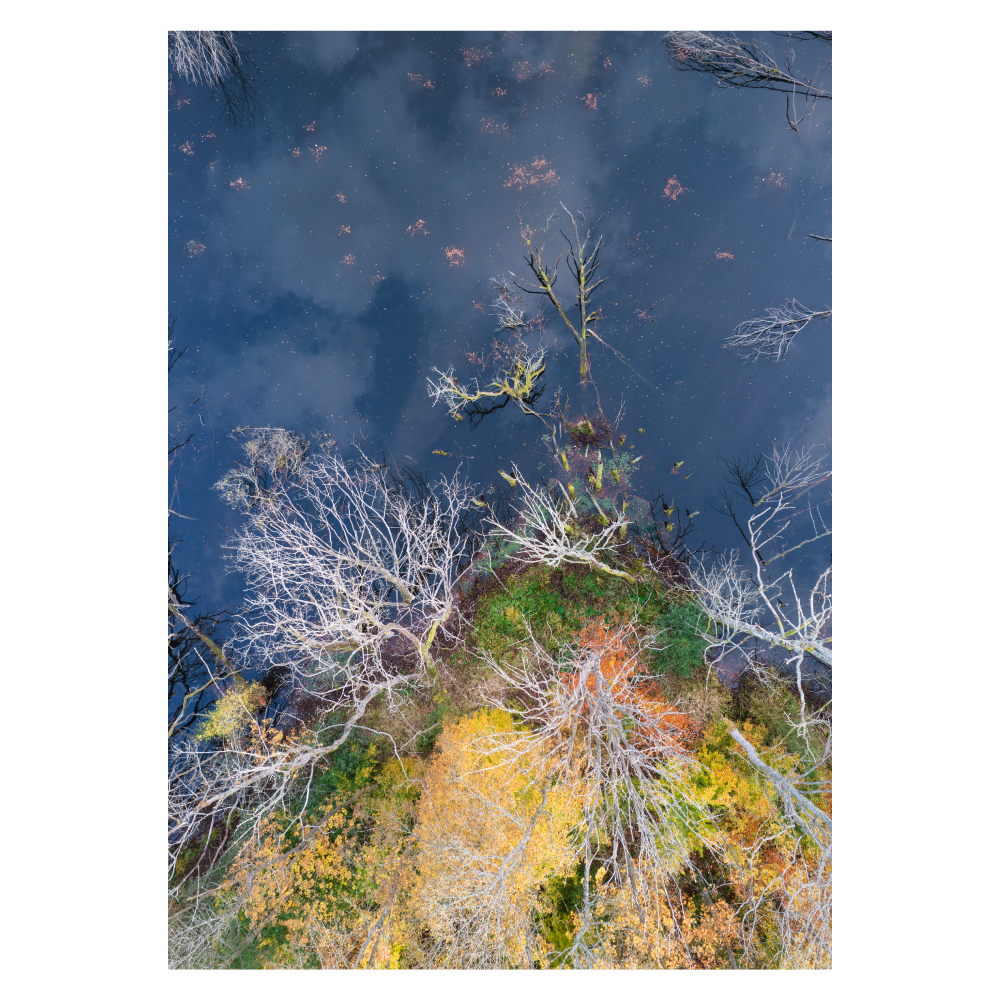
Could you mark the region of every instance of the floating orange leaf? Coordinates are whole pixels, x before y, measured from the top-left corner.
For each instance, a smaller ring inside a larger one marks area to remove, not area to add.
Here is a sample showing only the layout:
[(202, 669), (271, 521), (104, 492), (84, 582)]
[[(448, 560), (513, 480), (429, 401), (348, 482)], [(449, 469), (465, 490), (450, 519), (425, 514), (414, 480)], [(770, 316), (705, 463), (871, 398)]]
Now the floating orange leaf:
[(663, 196), (671, 200), (676, 201), (679, 196), (683, 193), (687, 193), (691, 189), (684, 188), (675, 176), (668, 180), (667, 184), (663, 192)]
[(498, 135), (505, 138), (509, 136), (509, 128), (507, 124), (500, 122), (493, 116), (485, 116), (480, 121), (480, 129), (483, 133)]
[(465, 61), (466, 66), (470, 68), (477, 64), (490, 55), (489, 50), (481, 50), (470, 46), (470, 47), (461, 48), (460, 51)]
[(543, 158), (537, 157), (529, 164), (515, 165), (508, 180), (504, 183), (504, 187), (515, 187), (519, 190), (532, 186), (543, 184), (551, 185), (557, 183), (559, 179), (552, 168), (550, 163)]

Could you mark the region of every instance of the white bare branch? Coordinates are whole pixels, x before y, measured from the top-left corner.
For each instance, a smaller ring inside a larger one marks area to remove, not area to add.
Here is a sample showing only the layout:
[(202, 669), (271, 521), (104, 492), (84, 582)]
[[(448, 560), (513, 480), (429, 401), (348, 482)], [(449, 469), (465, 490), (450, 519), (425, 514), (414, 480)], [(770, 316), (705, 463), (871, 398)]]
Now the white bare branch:
[(740, 351), (743, 362), (754, 362), (761, 359), (768, 361), (779, 361), (785, 356), (795, 336), (813, 319), (828, 318), (832, 315), (832, 310), (818, 311), (809, 310), (792, 297), (783, 306), (767, 308), (765, 317), (745, 321), (738, 326), (732, 335), (724, 341), (723, 346)]
[(596, 499), (591, 497), (602, 523), (601, 530), (589, 535), (582, 527), (576, 500), (571, 498), (560, 482), (563, 500), (556, 499), (546, 488), (530, 486), (514, 465), (515, 480), (524, 487), (524, 496), (519, 512), (519, 523), (513, 530), (493, 519), (484, 519), (493, 529), (493, 536), (518, 547), (514, 558), (524, 564), (540, 564), (552, 567), (567, 565), (586, 565), (602, 572), (636, 582), (629, 573), (610, 566), (599, 558), (602, 554), (614, 552), (624, 541), (628, 521), (624, 514), (616, 511), (613, 520), (606, 515)]
[(389, 482), (384, 471), (361, 453), (361, 460), (349, 468), (339, 455), (315, 455), (304, 464), (300, 482), (271, 490), (258, 504), (249, 523), (232, 546), (237, 567), (246, 571), (252, 593), (243, 620), (245, 637), (260, 661), (287, 668), (296, 682), (352, 692), (346, 703), (355, 704), (359, 693), (391, 676), (382, 663), (382, 648), (396, 636), (417, 655), (422, 668), (430, 666), (429, 645), (456, 610), (455, 589), (458, 562), (470, 543), (458, 531), (463, 513), (470, 507), (475, 490), (455, 477), (442, 479), (419, 500)]
[(513, 283), (500, 278), (492, 278), (491, 285), (498, 297), (491, 304), (491, 310), (497, 319), (499, 329), (515, 332), (527, 328), (530, 322), (525, 319), (525, 311), (522, 297), (516, 293), (516, 287)]
[(241, 54), (236, 42), (234, 33), (230, 31), (168, 31), (168, 40), (171, 65), (180, 76), (191, 83), (213, 85), (218, 79), (227, 77), (231, 72), (233, 60), (241, 61)]
[[(269, 811), (286, 805), (310, 783), (321, 760), (344, 742), (378, 696), (392, 712), (399, 688), (432, 684), (437, 677), (431, 648), (436, 638), (450, 634), (459, 621), (457, 595), (459, 558), (470, 555), (470, 540), (461, 531), (461, 517), (471, 505), (474, 490), (456, 476), (442, 479), (415, 497), (363, 454), (349, 467), (340, 456), (321, 453), (300, 461), (297, 478), (280, 480), (257, 493), (244, 528), (231, 547), (237, 567), (246, 571), (250, 593), (244, 613), (238, 619), (243, 650), (257, 663), (282, 669), (292, 693), (308, 699), (320, 725), (340, 735), (321, 747), (311, 735), (279, 730), (272, 720), (261, 719), (253, 702), (234, 688), (217, 705), (210, 739), (196, 735), (174, 744), (170, 775), (170, 837), (174, 856), (192, 838), (241, 811), (243, 825), (254, 824)], [(259, 481), (252, 468), (237, 470), (245, 481)], [(231, 474), (218, 487), (225, 493), (234, 478)]]
[[(806, 605), (800, 600), (791, 570), (762, 588), (747, 571), (740, 567), (738, 553), (733, 551), (707, 567), (702, 559), (692, 564), (692, 575), (702, 607), (716, 627), (713, 635), (705, 634), (713, 646), (738, 645), (736, 637), (751, 636), (771, 646), (787, 650), (795, 655), (808, 653), (824, 664), (832, 667), (832, 651), (826, 631), (832, 617), (832, 596), (828, 588), (832, 570), (826, 569), (809, 593)], [(793, 595), (792, 612), (806, 612), (794, 619), (777, 600), (783, 594), (779, 584), (786, 579)], [(773, 617), (776, 624), (761, 623), (767, 617)]]
[(254, 85), (254, 72), (257, 68), (248, 52), (241, 49), (236, 39), (239, 33), (228, 31), (168, 31), (168, 49), (170, 66), (181, 78), (191, 83), (209, 85), (222, 103), (225, 117), (235, 128), (252, 121), (261, 109)]
[(735, 37), (716, 36), (704, 32), (687, 30), (667, 32), (662, 38), (672, 64), (676, 69), (706, 72), (715, 76), (720, 87), (739, 87), (768, 89), (789, 93), (799, 93), (815, 99), (832, 97), (830, 93), (815, 86), (814, 82), (796, 75), (792, 67), (793, 53), (784, 66), (780, 66), (765, 46), (754, 42), (745, 42)]
[[(752, 745), (735, 727), (728, 733), (743, 749), (749, 762), (775, 791), (781, 806), (783, 833), (794, 840), (788, 854), (790, 859), (779, 879), (750, 892), (750, 897), (740, 909), (744, 932), (754, 928), (770, 894), (777, 889), (781, 903), (777, 924), (781, 940), (781, 964), (785, 969), (829, 968), (832, 960), (832, 820), (798, 789), (795, 782), (766, 764)], [(759, 849), (766, 845), (759, 837), (750, 854), (752, 868)]]
[[(582, 796), (585, 823), (581, 835), (588, 865), (596, 859), (609, 872), (609, 883), (628, 885), (633, 893), (644, 893), (635, 876), (635, 865), (659, 873), (660, 883), (684, 865), (691, 834), (712, 844), (709, 819), (688, 786), (691, 759), (685, 744), (684, 714), (659, 698), (656, 683), (643, 666), (643, 656), (653, 646), (634, 620), (606, 629), (600, 628), (591, 642), (570, 647), (554, 658), (530, 631), (515, 664), (484, 654), (493, 672), (514, 693), (520, 716), (532, 728), (521, 735), (518, 747), (506, 745), (503, 767), (515, 770), (527, 760), (541, 785), (556, 779)], [(587, 899), (582, 913), (590, 912)]]
[(804, 738), (813, 727), (827, 728), (826, 721), (807, 709), (803, 672), (807, 654), (832, 670), (832, 566), (824, 570), (806, 594), (801, 593), (791, 568), (775, 577), (764, 570), (797, 549), (833, 534), (817, 508), (809, 508), (813, 533), (795, 545), (785, 542), (796, 510), (795, 498), (831, 477), (820, 459), (813, 459), (810, 448), (800, 451), (775, 446), (771, 456), (764, 460), (764, 491), (756, 497), (760, 462), (744, 465), (737, 462), (730, 464), (731, 480), (752, 505), (750, 516), (741, 524), (732, 508), (732, 499), (726, 495), (729, 512), (749, 545), (753, 570), (742, 568), (735, 550), (708, 565), (703, 558), (691, 563), (692, 585), (710, 623), (703, 635), (712, 651), (738, 650), (752, 670), (765, 682), (774, 680), (750, 647), (750, 639), (787, 652), (785, 667), (794, 672), (799, 700), (799, 718), (796, 725)]
[(481, 389), (477, 378), (466, 384), (460, 383), (452, 367), (445, 371), (435, 368), (436, 379), (428, 378), (428, 395), (436, 406), (439, 401), (448, 406), (449, 414), (457, 421), (462, 421), (467, 413), (474, 414), (500, 408), (512, 400), (526, 414), (542, 418), (533, 408), (544, 387), (539, 384), (546, 367), (544, 349), (532, 352), (519, 343), (509, 356), (509, 360), (499, 364), (491, 382)]

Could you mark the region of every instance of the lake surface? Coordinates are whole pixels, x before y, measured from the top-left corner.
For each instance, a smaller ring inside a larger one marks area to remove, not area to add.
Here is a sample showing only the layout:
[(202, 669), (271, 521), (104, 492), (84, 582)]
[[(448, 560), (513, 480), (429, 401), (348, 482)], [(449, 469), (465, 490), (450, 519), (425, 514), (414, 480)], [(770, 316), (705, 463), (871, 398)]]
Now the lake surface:
[[(484, 487), (515, 463), (536, 480), (545, 472), (540, 423), (508, 407), (473, 429), (427, 399), (427, 381), (436, 367), (487, 382), (492, 371), (481, 367), (497, 335), (490, 278), (531, 275), (523, 260), (529, 238), (537, 245), (549, 221), (548, 256), (555, 258), (573, 212), (581, 213), (605, 239), (597, 333), (628, 361), (592, 343), (592, 380), (609, 418), (624, 407), (620, 430), (643, 456), (636, 491), (699, 512), (700, 539), (720, 550), (743, 545), (734, 524), (711, 509), (725, 478), (722, 460), (787, 442), (830, 452), (831, 322), (813, 321), (779, 363), (746, 365), (721, 343), (737, 325), (792, 297), (815, 311), (831, 304), (831, 245), (808, 235), (830, 236), (831, 102), (820, 102), (796, 134), (786, 124), (784, 95), (762, 90), (720, 90), (711, 76), (672, 68), (656, 33), (252, 33), (241, 38), (261, 71), (261, 114), (251, 128), (233, 129), (223, 122), (207, 88), (179, 81), (169, 100), (170, 306), (175, 347), (188, 349), (170, 373), (171, 444), (191, 440), (173, 454), (170, 475), (171, 537), (184, 539), (175, 556), (203, 610), (239, 607), (243, 581), (226, 571), (222, 546), (240, 518), (211, 487), (240, 456), (232, 428), (273, 426), (334, 436), (348, 456), (356, 440), (376, 459), (450, 474), (458, 464)], [(592, 408), (593, 389), (580, 394), (577, 347), (550, 305), (524, 339), (549, 351), (543, 411), (559, 387), (574, 416)], [(789, 43), (805, 76), (830, 61), (830, 45), (759, 33), (779, 58)], [(829, 546), (802, 555), (805, 576), (829, 560)], [(557, 290), (569, 291), (571, 277), (563, 262)]]

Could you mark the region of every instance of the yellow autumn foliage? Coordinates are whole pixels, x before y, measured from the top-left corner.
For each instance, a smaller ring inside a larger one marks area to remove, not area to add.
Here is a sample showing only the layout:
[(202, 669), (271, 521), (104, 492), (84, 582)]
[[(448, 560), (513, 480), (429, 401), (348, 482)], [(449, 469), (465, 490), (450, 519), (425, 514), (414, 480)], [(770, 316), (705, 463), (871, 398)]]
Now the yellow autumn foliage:
[(731, 968), (732, 948), (738, 944), (738, 928), (733, 909), (723, 900), (696, 906), (696, 899), (666, 888), (658, 872), (640, 864), (635, 869), (636, 888), (643, 901), (639, 903), (628, 886), (601, 885), (598, 879), (598, 901), (594, 907), (601, 936), (592, 951), (595, 967), (609, 969), (692, 969)]
[(417, 874), (409, 900), (414, 917), (425, 926), (432, 944), (425, 946), (422, 965), (430, 961), (438, 967), (523, 967), (531, 961), (532, 916), (547, 906), (542, 886), (552, 876), (569, 874), (577, 856), (573, 834), (582, 818), (580, 800), (566, 786), (533, 784), (530, 775), (537, 770), (542, 751), (537, 748), (516, 761), (523, 737), (508, 713), (495, 709), (481, 712), (444, 728), (438, 739), (439, 753), (427, 769), (415, 829)]
[(240, 677), (236, 677), (233, 683), (216, 702), (212, 710), (197, 731), (196, 738), (201, 742), (206, 742), (214, 738), (233, 739), (249, 724), (257, 710), (267, 703), (267, 691), (259, 681), (249, 684)]
[[(823, 935), (822, 926), (831, 864), (820, 859), (820, 849), (809, 836), (797, 836), (761, 775), (736, 750), (736, 744), (727, 733), (732, 724), (723, 717), (708, 727), (695, 755), (703, 767), (693, 782), (699, 799), (714, 812), (723, 839), (719, 842), (729, 871), (732, 888), (741, 904), (742, 922), (752, 931), (754, 958), (763, 966), (791, 962), (793, 967), (821, 966), (824, 959), (814, 941)], [(800, 757), (767, 743), (767, 727), (744, 721), (739, 728), (767, 766), (794, 780)], [(783, 947), (778, 929), (783, 913), (785, 922), (798, 928), (794, 937), (802, 940), (801, 954), (781, 956)], [(829, 815), (832, 803), (828, 793), (817, 804)], [(828, 780), (830, 770), (828, 764), (818, 776)]]

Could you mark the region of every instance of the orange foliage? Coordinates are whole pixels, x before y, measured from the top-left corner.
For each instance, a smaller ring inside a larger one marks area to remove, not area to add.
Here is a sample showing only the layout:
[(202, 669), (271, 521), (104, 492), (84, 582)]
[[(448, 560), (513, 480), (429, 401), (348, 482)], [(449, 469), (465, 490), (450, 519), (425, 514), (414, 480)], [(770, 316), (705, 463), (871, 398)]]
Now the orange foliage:
[(550, 62), (546, 61), (540, 62), (535, 69), (529, 61), (523, 61), (516, 64), (513, 68), (516, 78), (520, 83), (534, 76), (541, 77), (555, 72)]
[(772, 170), (767, 177), (758, 178), (760, 181), (766, 185), (769, 190), (779, 190), (787, 187), (788, 185), (783, 173), (777, 173)]
[(480, 121), (480, 130), (485, 133), (499, 135), (506, 138), (509, 134), (509, 128), (507, 124), (499, 121), (494, 116), (485, 116)]
[(490, 55), (490, 51), (477, 49), (474, 47), (470, 46), (459, 49), (462, 55), (467, 67), (471, 68)]
[[(657, 681), (647, 674), (647, 669), (623, 631), (608, 626), (602, 619), (585, 627), (576, 637), (582, 647), (600, 655), (600, 673), (609, 686), (615, 700), (628, 704), (631, 716), (639, 720), (637, 726), (640, 742), (662, 749), (691, 750), (697, 735), (690, 716), (662, 698)], [(575, 688), (580, 682), (580, 673), (566, 673), (561, 679)], [(584, 683), (588, 691), (595, 692), (597, 677), (591, 672)]]
[(504, 187), (516, 187), (519, 191), (529, 186), (537, 186), (541, 184), (556, 184), (559, 179), (549, 162), (540, 157), (536, 157), (530, 165), (525, 164), (515, 165), (508, 180), (504, 183)]
[(686, 193), (690, 190), (683, 187), (675, 176), (668, 180), (667, 184), (663, 192), (663, 196), (675, 202), (682, 193)]

